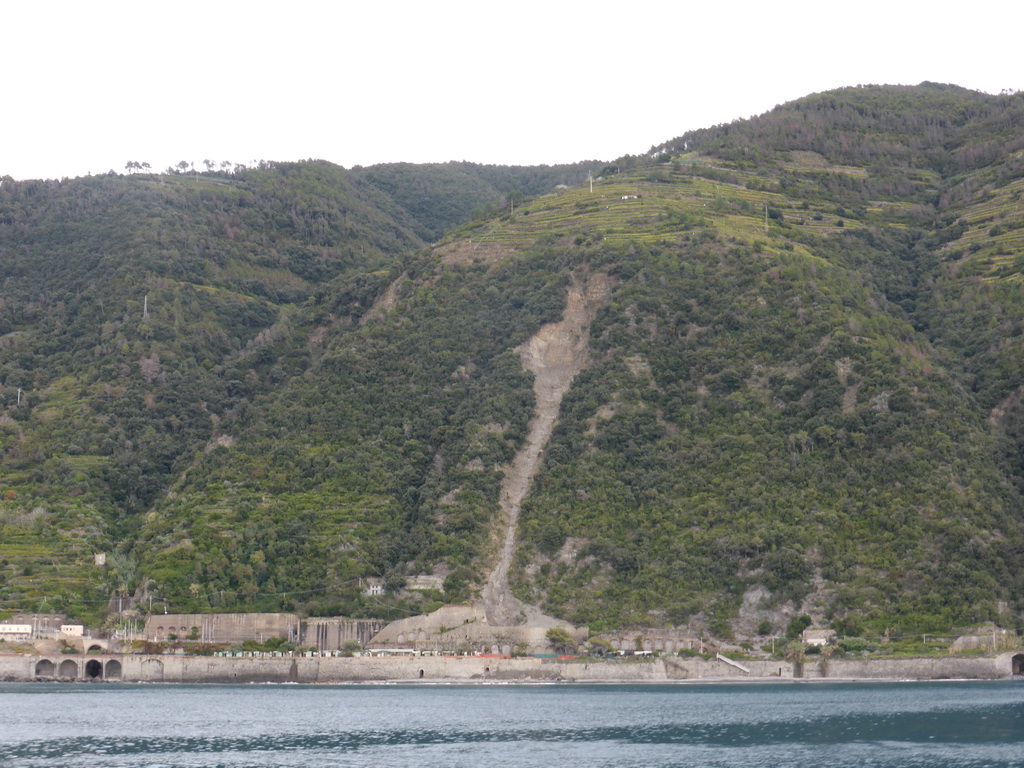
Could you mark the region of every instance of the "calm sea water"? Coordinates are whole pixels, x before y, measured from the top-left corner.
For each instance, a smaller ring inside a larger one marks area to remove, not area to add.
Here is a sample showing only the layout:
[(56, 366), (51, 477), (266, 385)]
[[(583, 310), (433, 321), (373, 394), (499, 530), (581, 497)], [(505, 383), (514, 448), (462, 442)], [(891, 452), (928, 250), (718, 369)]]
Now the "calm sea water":
[(199, 686), (103, 684), (0, 684), (0, 767), (77, 767), (273, 766), (478, 767), (520, 766), (554, 768), (705, 766), (957, 766), (1024, 766), (1024, 682), (944, 683), (621, 686), (301, 686), (297, 685)]

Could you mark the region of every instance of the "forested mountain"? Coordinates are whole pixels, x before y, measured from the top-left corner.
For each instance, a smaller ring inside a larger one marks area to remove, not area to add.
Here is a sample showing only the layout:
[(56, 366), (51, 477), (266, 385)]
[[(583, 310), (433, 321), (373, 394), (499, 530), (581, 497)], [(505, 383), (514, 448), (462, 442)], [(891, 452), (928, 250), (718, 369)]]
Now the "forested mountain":
[[(232, 174), (143, 175), (0, 184), (0, 610), (59, 609), (95, 620), (114, 591), (176, 610), (287, 610), (394, 617), (476, 597), (498, 555), (503, 484), (540, 408), (523, 345), (549, 341), (574, 294), (599, 278), (608, 293), (588, 307), (580, 363), (521, 509), (511, 579), (516, 596), (552, 614), (594, 627), (699, 625), (721, 635), (749, 630), (750, 606), (788, 606), (845, 628), (934, 630), (969, 621), (1019, 622), (1024, 584), (1022, 269), (1024, 265), (1024, 94), (994, 96), (928, 83), (915, 87), (865, 86), (809, 96), (751, 120), (695, 131), (653, 148), (647, 156), (547, 168), (393, 164), (349, 171), (321, 162), (273, 164)], [(386, 596), (363, 595), (369, 577), (386, 579)], [(424, 575), (444, 589), (409, 589)], [(97, 551), (110, 553), (106, 568), (92, 565)]]
[(603, 164), (595, 162), (553, 166), (499, 166), (460, 162), (440, 164), (395, 163), (353, 169), (353, 176), (383, 190), (410, 215), (416, 224), (416, 233), (425, 240), (434, 242), (450, 229), (472, 218), (482, 218), (512, 207), (524, 197), (549, 193), (557, 187), (583, 183), (591, 171), (599, 169)]

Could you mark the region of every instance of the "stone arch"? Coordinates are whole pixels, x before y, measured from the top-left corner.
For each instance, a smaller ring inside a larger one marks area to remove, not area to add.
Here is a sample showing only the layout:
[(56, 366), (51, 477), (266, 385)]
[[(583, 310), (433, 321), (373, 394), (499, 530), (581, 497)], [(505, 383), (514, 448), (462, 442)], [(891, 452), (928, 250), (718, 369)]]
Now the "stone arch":
[(151, 681), (162, 681), (164, 677), (164, 667), (163, 662), (157, 659), (147, 659), (142, 665), (143, 679)]
[(93, 644), (88, 647), (87, 652), (101, 652), (104, 650), (101, 645), (97, 644)]
[(421, 628), (418, 632), (417, 638), (419, 642), (426, 642), (427, 638), (426, 632)]
[(85, 674), (86, 678), (95, 680), (96, 679), (102, 679), (103, 673), (103, 668), (102, 664), (99, 660), (93, 659), (87, 662), (85, 666)]
[(55, 667), (53, 661), (46, 659), (42, 659), (35, 665), (35, 677), (54, 677)]
[(404, 643), (406, 638), (404, 633), (400, 632), (397, 636), (396, 640), (397, 640), (398, 643)]
[(420, 669), (419, 672), (419, 678), (424, 678), (424, 674), (425, 674), (423, 669)]
[(105, 679), (120, 679), (122, 674), (122, 666), (120, 662), (116, 660), (109, 660), (106, 664), (103, 675)]
[(1015, 676), (1024, 676), (1024, 654), (1017, 654), (1012, 657), (1011, 663), (1012, 665), (1012, 674)]
[(60, 663), (58, 675), (62, 678), (69, 678), (73, 679), (78, 677), (78, 665), (76, 661), (71, 659), (66, 659)]

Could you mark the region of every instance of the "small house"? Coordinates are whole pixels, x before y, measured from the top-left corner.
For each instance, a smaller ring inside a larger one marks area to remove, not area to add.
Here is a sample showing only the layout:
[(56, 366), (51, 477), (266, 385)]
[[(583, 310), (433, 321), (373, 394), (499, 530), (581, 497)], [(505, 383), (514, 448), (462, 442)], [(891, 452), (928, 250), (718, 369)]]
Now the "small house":
[(804, 630), (802, 634), (802, 640), (804, 644), (815, 646), (824, 646), (835, 642), (837, 638), (837, 634), (834, 630), (828, 629), (813, 629), (809, 628)]

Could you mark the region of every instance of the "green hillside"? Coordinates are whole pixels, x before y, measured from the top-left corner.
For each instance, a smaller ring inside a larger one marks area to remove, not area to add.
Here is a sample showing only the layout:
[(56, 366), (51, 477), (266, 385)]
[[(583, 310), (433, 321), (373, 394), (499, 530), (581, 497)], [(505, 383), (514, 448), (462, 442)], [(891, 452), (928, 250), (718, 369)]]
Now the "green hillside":
[(308, 365), (310, 352), (304, 330), (295, 321), (295, 312), (324, 281), (349, 273), (365, 275), (420, 244), (402, 211), (378, 191), (357, 189), (339, 167), (291, 163), (231, 175), (99, 177), (57, 182), (12, 182), (0, 184), (0, 279), (4, 287), (0, 311), (0, 441), (0, 512), (3, 522), (3, 603), (19, 610), (45, 605), (97, 615), (112, 588), (131, 588), (141, 576), (132, 565), (121, 574), (94, 569), (92, 552), (119, 552), (129, 564), (134, 532), (169, 483), (261, 392), (272, 390)]
[(450, 162), (442, 164), (393, 163), (353, 169), (354, 177), (385, 192), (415, 221), (417, 235), (430, 242), (436, 241), (450, 229), (472, 218), (483, 218), (514, 204), (524, 197), (549, 193), (557, 187), (578, 184), (603, 165), (597, 162), (550, 166), (505, 166), (483, 165), (466, 162)]
[[(748, 631), (744, 597), (781, 616), (803, 611), (843, 629), (930, 631), (987, 619), (1012, 627), (1022, 616), (1024, 406), (1021, 289), (1024, 95), (988, 96), (950, 86), (852, 88), (808, 97), (751, 120), (697, 131), (614, 163), (507, 170), (470, 164), (379, 166), (348, 171), (323, 163), (278, 164), (231, 175), (101, 177), (56, 183), (5, 181), (0, 188), (0, 394), (1, 609), (34, 609), (37, 603), (97, 617), (113, 589), (177, 610), (286, 610), (395, 618), (476, 597), (498, 555), (501, 481), (526, 436), (537, 402), (518, 348), (564, 312), (568, 287), (589, 275), (606, 275), (613, 289), (589, 327), (588, 364), (562, 400), (559, 420), (522, 508), (511, 584), (519, 597), (554, 615), (596, 627), (705, 626), (721, 636)], [(436, 577), (445, 589), (406, 589), (424, 574)], [(386, 580), (385, 596), (362, 594), (370, 577)], [(113, 567), (93, 567), (92, 551), (111, 551)], [(505, 207), (510, 193), (538, 194)]]

